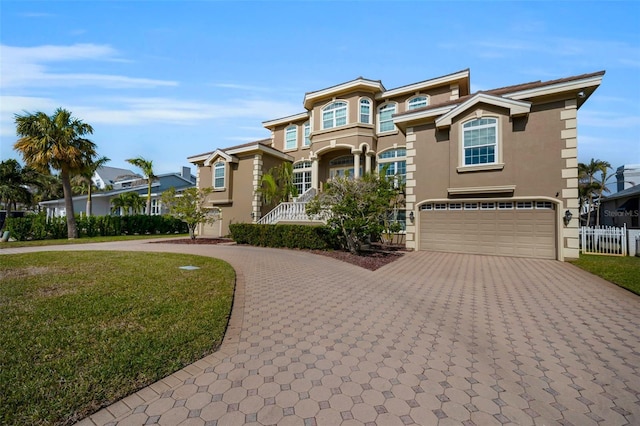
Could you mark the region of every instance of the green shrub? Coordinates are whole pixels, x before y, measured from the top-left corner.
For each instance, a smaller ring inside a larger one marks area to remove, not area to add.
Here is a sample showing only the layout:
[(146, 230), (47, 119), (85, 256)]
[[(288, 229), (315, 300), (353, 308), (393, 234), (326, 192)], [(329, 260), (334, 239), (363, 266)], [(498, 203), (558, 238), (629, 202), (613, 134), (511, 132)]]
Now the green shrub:
[(246, 244), (267, 247), (279, 247), (309, 249), (317, 249), (321, 250), (334, 248), (333, 240), (330, 228), (323, 226), (316, 226), (285, 224), (268, 225), (258, 224), (239, 223), (230, 225), (231, 238), (239, 244)]

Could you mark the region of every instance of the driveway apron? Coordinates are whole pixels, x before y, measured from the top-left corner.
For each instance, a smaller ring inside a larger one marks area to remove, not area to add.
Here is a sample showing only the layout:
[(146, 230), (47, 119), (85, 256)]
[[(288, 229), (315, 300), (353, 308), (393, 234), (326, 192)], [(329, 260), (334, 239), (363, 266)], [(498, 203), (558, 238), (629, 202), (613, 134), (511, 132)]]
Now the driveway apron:
[(79, 425), (229, 425), (242, 424), (265, 425), (501, 425), (613, 425), (640, 424), (640, 297), (570, 265), (558, 261), (428, 252), (414, 252), (374, 272), (319, 255), (300, 251), (237, 246), (182, 245), (129, 242), (1, 250), (1, 254), (42, 250), (112, 250), (167, 251), (212, 256), (228, 261), (237, 271), (237, 289), (230, 323), (221, 350), (82, 420)]

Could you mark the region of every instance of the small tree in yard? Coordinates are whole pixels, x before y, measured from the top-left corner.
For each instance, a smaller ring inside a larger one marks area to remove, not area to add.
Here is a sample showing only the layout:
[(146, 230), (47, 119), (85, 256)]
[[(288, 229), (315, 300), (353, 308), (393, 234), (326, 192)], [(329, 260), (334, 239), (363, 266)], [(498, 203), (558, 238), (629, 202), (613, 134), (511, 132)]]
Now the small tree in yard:
[(306, 210), (308, 214), (323, 214), (329, 217), (327, 224), (339, 233), (341, 245), (354, 254), (358, 254), (363, 244), (373, 236), (379, 236), (384, 229), (384, 223), (392, 202), (399, 195), (400, 189), (394, 187), (393, 176), (388, 177), (383, 174), (367, 174), (358, 180), (347, 177), (338, 177), (327, 183), (325, 191), (317, 196), (307, 204)]
[(162, 194), (162, 202), (168, 209), (170, 215), (179, 219), (186, 223), (188, 227), (190, 238), (195, 240), (195, 229), (200, 224), (213, 224), (217, 219), (214, 215), (212, 209), (205, 207), (206, 199), (208, 195), (212, 192), (212, 188), (207, 188), (199, 189), (194, 187), (186, 189), (180, 193), (176, 192), (175, 188), (171, 188)]

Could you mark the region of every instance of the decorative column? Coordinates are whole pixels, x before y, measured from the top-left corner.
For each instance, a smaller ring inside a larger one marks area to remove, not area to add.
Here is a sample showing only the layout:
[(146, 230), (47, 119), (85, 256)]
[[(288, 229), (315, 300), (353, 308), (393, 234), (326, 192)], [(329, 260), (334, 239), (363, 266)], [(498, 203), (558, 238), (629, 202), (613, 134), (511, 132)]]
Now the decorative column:
[(261, 209), (262, 203), (260, 194), (257, 190), (260, 186), (262, 175), (262, 170), (263, 162), (261, 154), (255, 154), (253, 161), (253, 198), (251, 208), (251, 215), (253, 223), (256, 223), (261, 217)]
[(312, 188), (316, 189), (316, 191), (319, 190), (319, 161), (317, 155), (316, 155), (312, 153), (310, 157), (311, 161), (312, 161), (311, 174)]
[(365, 173), (371, 173), (372, 159), (372, 158), (374, 154), (369, 151), (365, 154)]
[(360, 150), (352, 150), (352, 153), (354, 157), (354, 178), (356, 179), (360, 178), (360, 156), (363, 152)]

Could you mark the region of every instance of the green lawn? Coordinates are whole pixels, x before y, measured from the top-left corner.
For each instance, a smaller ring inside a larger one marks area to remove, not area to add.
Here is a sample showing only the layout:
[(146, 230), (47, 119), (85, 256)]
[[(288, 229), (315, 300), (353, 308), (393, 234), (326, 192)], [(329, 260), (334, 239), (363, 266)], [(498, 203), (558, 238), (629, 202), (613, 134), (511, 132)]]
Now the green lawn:
[[(170, 374), (216, 350), (222, 341), (230, 312), (236, 275), (230, 265), (217, 259), (189, 255), (123, 252), (41, 252), (0, 257), (0, 424), (70, 424), (127, 395)], [(187, 265), (195, 265), (202, 269), (189, 271), (178, 268)]]
[(633, 292), (640, 295), (640, 257), (624, 256), (626, 257), (616, 256), (592, 255), (581, 254), (579, 260), (570, 262), (585, 270), (601, 277)]
[(70, 240), (68, 239), (43, 240), (29, 241), (18, 241), (0, 242), (0, 250), (6, 248), (30, 247), (37, 246), (62, 245), (73, 244), (95, 243), (115, 241), (121, 241), (145, 239), (158, 238), (168, 238), (179, 237), (183, 238), (188, 236), (188, 234), (173, 234), (169, 235), (161, 234), (156, 234), (152, 235), (128, 235), (116, 236), (94, 237), (84, 237)]

